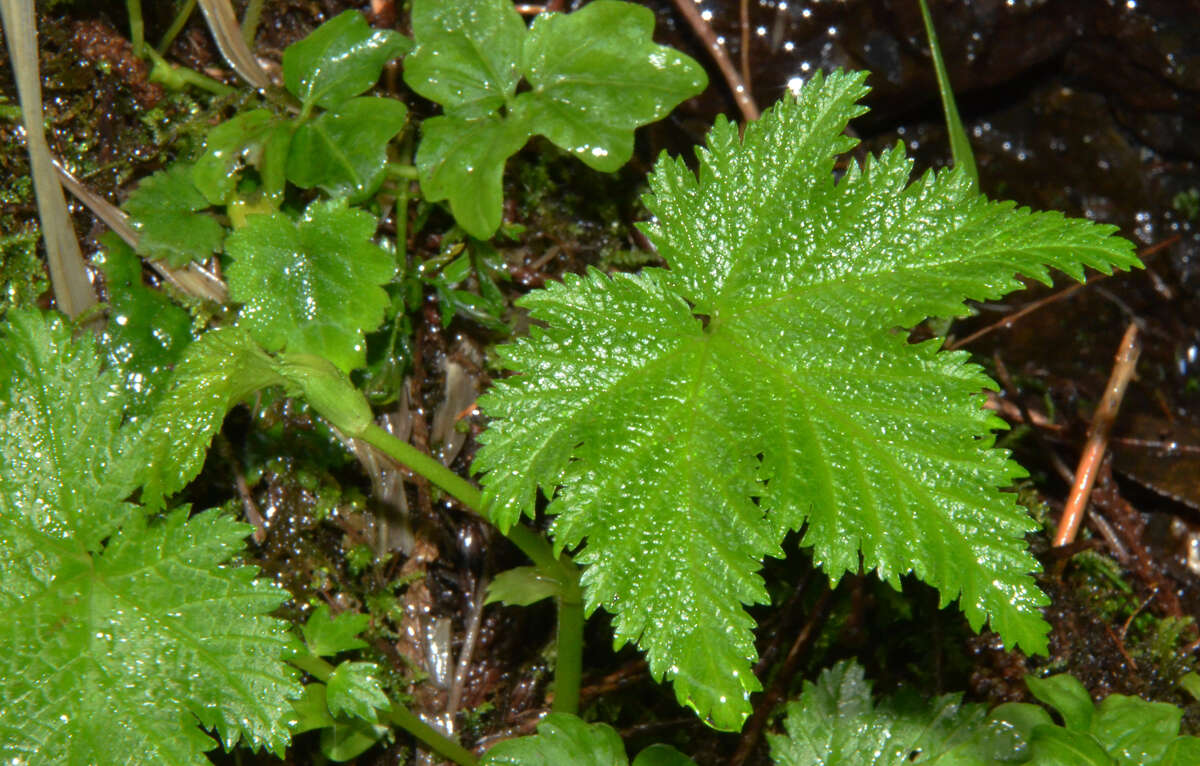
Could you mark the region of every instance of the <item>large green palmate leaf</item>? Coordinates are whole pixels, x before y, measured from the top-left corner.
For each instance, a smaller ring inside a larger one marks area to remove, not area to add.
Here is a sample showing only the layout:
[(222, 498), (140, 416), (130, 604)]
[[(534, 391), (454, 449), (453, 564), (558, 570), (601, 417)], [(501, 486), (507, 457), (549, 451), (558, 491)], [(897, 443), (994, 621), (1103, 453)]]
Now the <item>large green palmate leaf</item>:
[(960, 172), (928, 173), (910, 184), (911, 164), (899, 146), (835, 179), (834, 159), (855, 144), (841, 131), (862, 109), (865, 72), (817, 76), (744, 129), (719, 120), (700, 155), (698, 177), (679, 158), (659, 161), (651, 181), (649, 237), (671, 268), (609, 277), (593, 271), (522, 299), (536, 323), (529, 338), (499, 350), (516, 377), (501, 382), (480, 403), (494, 420), (474, 468), (485, 475), (487, 512), (504, 529), (534, 511), (538, 489), (550, 497), (556, 543), (580, 549), (587, 608), (612, 611), (617, 643), (634, 641), (646, 651), (653, 675), (674, 680), (677, 696), (717, 727), (736, 730), (749, 712), (748, 694), (756, 689), (752, 621), (741, 606), (769, 598), (757, 573), (764, 556), (781, 556), (783, 535), (801, 528), (817, 563), (835, 580), (863, 565), (895, 585), (910, 571), (940, 590), (944, 605), (956, 599), (976, 630), (987, 620), (1008, 644), (1044, 652), (1047, 628), (1037, 609), (1046, 602), (1030, 574), (1037, 568), (1022, 539), (1035, 525), (1003, 488), (1023, 471), (992, 443), (1001, 421), (982, 410), (981, 389), (992, 384), (965, 353), (938, 352), (938, 341), (910, 344), (902, 331), (927, 317), (964, 315), (964, 299), (992, 299), (1021, 287), (1015, 272), (1047, 282), (1049, 265), (1081, 279), (1084, 265), (1106, 270), (1138, 264), (1131, 247), (1108, 227), (986, 201)]
[[(153, 520), (148, 510), (125, 500), (147, 477), (146, 457), (136, 446), (145, 423), (122, 423), (128, 401), (118, 370), (103, 371), (89, 336), (72, 342), (70, 326), (34, 312), (10, 312), (0, 337), (0, 589), (0, 751), (0, 761), (31, 764), (206, 764), (203, 753), (218, 744), (198, 727), (214, 730), (228, 748), (241, 740), (282, 753), (290, 737), (283, 720), (300, 688), (280, 656), (287, 645), (286, 624), (269, 616), (289, 594), (267, 582), (255, 581), (256, 569), (225, 563), (241, 549), (249, 528), (211, 511), (189, 518), (185, 508)], [(179, 411), (164, 426), (189, 416)]]

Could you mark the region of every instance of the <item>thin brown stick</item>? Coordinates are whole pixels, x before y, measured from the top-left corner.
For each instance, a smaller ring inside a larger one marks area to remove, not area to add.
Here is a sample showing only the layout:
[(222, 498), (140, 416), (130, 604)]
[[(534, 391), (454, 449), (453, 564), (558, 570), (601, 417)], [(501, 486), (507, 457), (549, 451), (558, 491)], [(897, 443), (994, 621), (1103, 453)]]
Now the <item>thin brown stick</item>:
[(725, 48), (717, 39), (711, 27), (697, 9), (694, 0), (674, 0), (675, 6), (704, 44), (721, 71), (735, 99), (746, 122), (757, 120), (760, 115), (759, 109), (746, 84), (736, 70)]
[(1024, 306), (1019, 310), (999, 321), (985, 327), (966, 337), (946, 344), (946, 350), (955, 350), (970, 343), (987, 334), (1002, 327), (1010, 327), (1019, 319), (1045, 306), (1068, 297), (1084, 287), (1086, 283), (1080, 283), (1071, 286), (1059, 292), (1033, 302)]
[(772, 684), (755, 707), (755, 712), (746, 724), (737, 750), (729, 762), (731, 766), (743, 766), (758, 745), (769, 715), (784, 697), (801, 659), (827, 618), (833, 591), (825, 588), (814, 605), (807, 621), (797, 635)]
[(1077, 534), (1099, 467), (1107, 446), (1107, 439), (1141, 351), (1136, 324), (1131, 323), (1124, 334), (1105, 392), (1092, 420), (1086, 445), (1075, 473), (1075, 482), (1065, 507), (1053, 545), (1059, 547), (1070, 544)]
[(752, 93), (752, 80), (750, 68), (750, 59), (749, 52), (751, 39), (749, 15), (749, 0), (740, 0), (739, 19), (741, 38), (740, 54), (741, 76), (747, 93)]
[(229, 464), (233, 472), (237, 491), (242, 503), (247, 521), (253, 525), (254, 529), (252, 536), (255, 543), (261, 545), (266, 539), (269, 530), (266, 521), (260, 511), (246, 480), (245, 476), (229, 442), (223, 435), (218, 435), (216, 442), (218, 449), (222, 456)]
[[(1068, 297), (1084, 287), (1088, 286), (1106, 278), (1111, 275), (1101, 274), (1084, 283), (1075, 284), (1059, 292), (1033, 302), (1001, 320), (985, 327), (966, 337), (946, 344), (945, 350), (954, 350), (965, 346), (983, 336), (1003, 327), (1009, 327), (1018, 320), (1031, 313), (1049, 304)], [(1144, 258), (1157, 252), (1177, 242), (1182, 236), (1177, 234), (1147, 247), (1138, 252), (1139, 258)]]

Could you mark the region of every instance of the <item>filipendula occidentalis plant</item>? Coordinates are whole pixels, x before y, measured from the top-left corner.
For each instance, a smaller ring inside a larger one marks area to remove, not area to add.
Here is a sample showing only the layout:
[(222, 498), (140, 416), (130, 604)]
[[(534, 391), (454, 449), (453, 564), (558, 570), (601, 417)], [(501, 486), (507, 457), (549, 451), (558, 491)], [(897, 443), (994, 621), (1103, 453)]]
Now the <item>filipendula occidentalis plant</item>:
[(753, 623), (742, 605), (768, 602), (758, 571), (764, 556), (783, 556), (782, 537), (794, 529), (833, 580), (863, 567), (895, 585), (908, 572), (939, 589), (943, 606), (957, 599), (974, 630), (988, 622), (1008, 645), (1044, 653), (1047, 628), (1037, 609), (1047, 602), (1030, 575), (1037, 567), (1022, 538), (1036, 526), (1004, 488), (1024, 472), (992, 444), (1002, 421), (983, 410), (980, 390), (993, 385), (965, 353), (939, 352), (940, 339), (911, 344), (903, 331), (928, 317), (966, 315), (965, 300), (990, 300), (1021, 287), (1017, 273), (1045, 282), (1051, 266), (1082, 280), (1084, 266), (1107, 270), (1138, 265), (1130, 242), (1112, 236), (1114, 228), (986, 200), (960, 170), (927, 173), (910, 184), (911, 164), (900, 145), (834, 176), (833, 161), (856, 143), (842, 131), (863, 109), (865, 72), (817, 75), (738, 134), (737, 126), (719, 118), (693, 172), (679, 159), (663, 158), (654, 169), (646, 204), (655, 216), (643, 229), (669, 267), (609, 277), (593, 270), (523, 298), (534, 322), (529, 338), (499, 349), (516, 376), (500, 382), (480, 403), (493, 419), (474, 467), (483, 475), (488, 516), (503, 529), (535, 511), (539, 491), (548, 496), (555, 544), (579, 552), (587, 610), (613, 613), (616, 643), (635, 642), (645, 651), (654, 677), (673, 681), (678, 698), (719, 729), (738, 729), (750, 711), (748, 695), (761, 687), (753, 674)]
[[(594, 272), (525, 299), (544, 326), (503, 354), (522, 375), (500, 386), (484, 404), (497, 419), (477, 466), (488, 473), (488, 515), (511, 534), (520, 514), (531, 514), (537, 489), (551, 495), (557, 543), (581, 549), (589, 609), (603, 605), (616, 614), (617, 641), (636, 640), (647, 652), (655, 675), (673, 680), (678, 697), (719, 728), (740, 727), (752, 688), (750, 622), (739, 604), (766, 600), (757, 572), (764, 555), (779, 555), (783, 533), (807, 525), (805, 541), (834, 578), (864, 562), (891, 582), (908, 570), (941, 589), (945, 603), (961, 595), (974, 627), (988, 618), (1008, 643), (1044, 649), (1044, 625), (1035, 612), (1042, 599), (1028, 574), (1035, 566), (1019, 540), (1029, 521), (999, 491), (1019, 470), (990, 447), (995, 420), (982, 413), (976, 394), (989, 381), (960, 354), (939, 354), (931, 343), (910, 345), (890, 328), (964, 312), (963, 299), (989, 299), (1019, 286), (1014, 271), (1045, 280), (1048, 265), (1081, 277), (1083, 264), (1105, 269), (1136, 264), (1128, 244), (1111, 237), (1111, 229), (984, 201), (958, 172), (928, 175), (908, 186), (910, 164), (898, 148), (834, 180), (833, 158), (853, 145), (840, 131), (860, 109), (863, 74), (838, 74), (815, 79), (748, 128), (744, 142), (726, 121), (713, 128), (698, 180), (680, 161), (663, 160), (652, 179), (650, 236), (672, 268), (610, 278)], [(169, 431), (147, 428), (141, 443), (154, 460), (148, 474), (119, 486), (143, 486), (142, 500), (152, 509), (197, 471), (212, 432), (228, 407), (261, 385), (281, 384), (313, 398), (316, 409), (349, 434), (366, 435), (362, 408), (337, 398), (354, 399), (332, 367), (304, 355), (273, 361), (255, 343), (279, 348), (279, 341), (230, 331), (194, 347), (173, 391), (190, 391), (204, 415)], [(312, 226), (357, 231), (357, 217), (334, 202), (310, 209)], [(162, 453), (179, 445), (184, 446), (174, 463)], [(353, 366), (353, 354), (335, 357), (341, 366)]]

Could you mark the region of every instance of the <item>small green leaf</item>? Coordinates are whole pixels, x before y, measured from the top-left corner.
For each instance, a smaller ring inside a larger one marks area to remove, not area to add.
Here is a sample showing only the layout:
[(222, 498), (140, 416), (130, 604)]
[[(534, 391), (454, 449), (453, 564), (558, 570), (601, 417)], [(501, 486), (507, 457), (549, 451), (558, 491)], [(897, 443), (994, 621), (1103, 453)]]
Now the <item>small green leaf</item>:
[(334, 725), (334, 720), (329, 711), (326, 700), (326, 688), (324, 684), (316, 682), (311, 682), (304, 685), (302, 695), (297, 699), (292, 701), (292, 712), (288, 717), (288, 726), (293, 735), (317, 729), (329, 727)]
[(1200, 673), (1192, 671), (1184, 675), (1179, 681), (1179, 686), (1185, 690), (1195, 701), (1200, 701)]
[(998, 763), (1016, 763), (1026, 760), (1019, 752), (1020, 741), (1005, 727), (988, 722), (986, 705), (961, 703), (961, 695), (946, 695), (926, 701), (907, 691), (876, 704), (872, 701), (870, 684), (864, 680), (862, 667), (846, 660), (822, 672), (816, 685), (806, 681), (800, 699), (787, 705), (786, 735), (768, 735), (773, 762), (779, 766), (808, 766), (815, 763), (830, 766), (904, 766), (911, 763), (941, 764), (945, 766), (991, 766)]
[(447, 114), (463, 119), (475, 119), (489, 116), (514, 94), (520, 76), (518, 69), (526, 30), (524, 22), (509, 0), (413, 0), (412, 24), (416, 47), (405, 61), (404, 78), (409, 87), (422, 96), (443, 105)]
[(211, 205), (222, 205), (229, 202), (235, 190), (242, 165), (260, 166), (264, 158), (264, 147), (275, 135), (282, 123), (267, 109), (256, 109), (241, 113), (213, 128), (206, 137), (204, 152), (192, 167), (192, 181)]
[(1158, 766), (1193, 766), (1200, 763), (1200, 738), (1192, 736), (1177, 738), (1167, 750)]
[(1091, 730), (1095, 709), (1094, 704), (1085, 687), (1071, 674), (1060, 674), (1043, 679), (1032, 676), (1026, 676), (1026, 684), (1035, 698), (1054, 709), (1062, 716), (1066, 729), (1084, 732)]
[(208, 208), (209, 202), (192, 181), (192, 166), (185, 163), (176, 163), (164, 171), (160, 171), (141, 181), (122, 207), (131, 217), (132, 226), (139, 233), (138, 254), (164, 260), (172, 266), (181, 267), (194, 260), (203, 260), (220, 250), (225, 233), (219, 222), (211, 216), (196, 212)]
[(120, 370), (128, 397), (125, 418), (134, 422), (147, 415), (164, 392), (172, 370), (192, 339), (190, 315), (162, 292), (145, 286), (142, 281), (142, 263), (124, 242), (109, 232), (100, 239), (106, 245), (102, 263), (110, 306), (109, 320), (101, 337), (101, 343), (110, 365)]
[(529, 134), (523, 121), (493, 117), (469, 120), (440, 116), (427, 119), (422, 124), (422, 140), (417, 150), (416, 161), (423, 195), (430, 201), (449, 200), (452, 213), (461, 226), (474, 237), (484, 239), (491, 237), (501, 222), (503, 211), (502, 174), (506, 160), (527, 142)]
[(377, 82), (387, 62), (408, 52), (413, 42), (397, 32), (370, 28), (359, 11), (348, 10), (323, 24), (302, 40), (292, 44), (284, 51), (282, 63), (285, 87), (304, 103), (306, 110), (315, 105), (330, 108), (365, 91)]
[(556, 597), (560, 592), (561, 586), (556, 580), (546, 577), (537, 567), (528, 566), (511, 569), (497, 574), (488, 587), (485, 604), (500, 602), (507, 605), (527, 606), (547, 598)]
[(695, 761), (685, 755), (672, 746), (661, 744), (655, 744), (644, 749), (635, 757), (632, 766), (696, 766)]
[(654, 14), (650, 9), (618, 0), (597, 0), (572, 13), (542, 13), (535, 18), (524, 48), (522, 69), (533, 90), (518, 97), (513, 114), (521, 114), (534, 129), (593, 168), (608, 172), (618, 170), (632, 155), (634, 128), (662, 119), (682, 101), (701, 92), (708, 83), (703, 66), (683, 53), (653, 42)]
[(1118, 694), (1111, 694), (1101, 702), (1092, 721), (1091, 731), (1109, 753), (1122, 763), (1135, 764), (1149, 764), (1161, 761), (1169, 747), (1179, 735), (1183, 711), (1174, 705), (1162, 702), (1151, 702), (1135, 697)]
[(269, 350), (311, 354), (328, 359), (345, 373), (365, 363), (364, 333), (377, 327), (389, 302), (381, 286), (392, 278), (395, 266), (391, 255), (371, 242), (376, 230), (376, 220), (366, 211), (348, 208), (345, 199), (312, 202), (298, 222), (279, 212), (248, 217), (247, 224), (230, 236), (225, 250), (232, 260), (227, 273), (232, 298), (244, 304), (238, 322)]
[(379, 670), (377, 664), (370, 662), (351, 662), (347, 661), (339, 664), (330, 675), (326, 682), (326, 697), (330, 712), (336, 717), (341, 716), (355, 717), (374, 723), (378, 722), (377, 710), (386, 710), (390, 708), (390, 702), (381, 687), (377, 675)]
[(169, 387), (153, 412), (131, 439), (126, 451), (144, 463), (146, 471), (142, 499), (148, 506), (158, 506), (166, 496), (182, 489), (202, 468), (209, 445), (229, 409), (252, 393), (268, 386), (286, 383), (274, 372), (274, 362), (239, 328), (223, 328), (207, 333), (190, 345), (175, 370)]
[(330, 196), (345, 196), (352, 203), (367, 199), (378, 189), (384, 178), (388, 143), (404, 127), (407, 110), (402, 102), (391, 98), (363, 97), (348, 100), (298, 128), (292, 138), (286, 164), (287, 178), (302, 188), (319, 187)]
[(348, 611), (332, 616), (327, 605), (321, 604), (312, 613), (302, 629), (302, 634), (309, 651), (318, 656), (331, 657), (341, 652), (369, 646), (358, 635), (366, 628), (370, 621), (370, 615)]
[(1005, 725), (1010, 726), (1021, 739), (1027, 742), (1032, 739), (1032, 732), (1036, 727), (1044, 725), (1053, 725), (1053, 720), (1045, 708), (1040, 705), (1025, 703), (1005, 703), (992, 710), (990, 718)]
[(1040, 726), (1034, 729), (1031, 746), (1034, 756), (1032, 762), (1038, 766), (1116, 766), (1116, 762), (1094, 738), (1086, 732), (1053, 726)]
[(1031, 743), (1034, 763), (1038, 766), (1064, 764), (1127, 764), (1131, 766), (1194, 763), (1191, 754), (1200, 754), (1200, 739), (1179, 735), (1183, 711), (1171, 704), (1147, 701), (1137, 697), (1112, 694), (1096, 707), (1084, 686), (1076, 679), (1066, 673), (1042, 679), (1027, 675), (1026, 683), (1035, 697), (1059, 712), (1064, 722), (1064, 727), (1054, 726), (1043, 708), (1025, 704), (1009, 704), (998, 707), (992, 717), (1010, 724)]
[(589, 724), (575, 716), (561, 713), (551, 713), (537, 725), (537, 734), (503, 741), (490, 748), (481, 761), (481, 766), (562, 766), (566, 764), (573, 766), (626, 766), (628, 762), (623, 743), (615, 730), (606, 724), (599, 723)]

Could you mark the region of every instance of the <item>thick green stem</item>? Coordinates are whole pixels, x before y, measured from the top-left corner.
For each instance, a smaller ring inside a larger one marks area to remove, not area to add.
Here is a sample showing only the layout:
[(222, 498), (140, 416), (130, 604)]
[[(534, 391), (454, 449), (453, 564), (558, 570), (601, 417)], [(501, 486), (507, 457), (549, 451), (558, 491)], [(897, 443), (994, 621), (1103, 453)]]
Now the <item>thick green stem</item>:
[(472, 753), (450, 739), (418, 717), (405, 707), (393, 702), (393, 707), (387, 716), (388, 720), (407, 731), (426, 745), (433, 752), (462, 766), (475, 766), (478, 762)]
[[(584, 619), (578, 567), (566, 556), (556, 557), (552, 547), (545, 537), (522, 525), (516, 523), (504, 534), (543, 571), (551, 574), (560, 584), (558, 603), (558, 660), (556, 671), (554, 711), (577, 713), (582, 667), (582, 639)], [(359, 437), (447, 492), (472, 511), (483, 516), (482, 494), (475, 487), (431, 457), (405, 442), (398, 439), (377, 425), (371, 423)]]
[(370, 424), (359, 437), (439, 487), (461, 502), (466, 507), (478, 514), (483, 515), (482, 496), (478, 489), (435, 459), (389, 433), (375, 424)]
[[(462, 766), (476, 766), (477, 761), (473, 755), (460, 745), (426, 723), (401, 704), (392, 701), (391, 708), (384, 715), (387, 720), (411, 734), (434, 752)], [(327, 682), (335, 667), (322, 658), (305, 651), (289, 657), (288, 661), (319, 681)]]
[(416, 166), (410, 164), (388, 163), (385, 167), (385, 171), (388, 176), (392, 178), (412, 181), (419, 179), (419, 172)]
[(578, 579), (577, 569), (573, 566), (568, 580), (562, 582), (558, 599), (557, 626), (557, 659), (555, 681), (555, 695), (552, 707), (553, 711), (574, 714), (578, 713), (581, 680), (584, 618), (582, 594)]
[(183, 29), (195, 8), (197, 0), (188, 0), (173, 21), (157, 47), (157, 52), (164, 55), (174, 40)]
[(326, 682), (335, 668), (329, 662), (307, 651), (303, 651), (287, 657), (287, 661), (294, 665), (320, 682)]
[(206, 90), (218, 96), (230, 95), (235, 92), (233, 88), (188, 68), (173, 65), (168, 62), (154, 49), (147, 49), (148, 57), (152, 60), (153, 65), (149, 78), (152, 82), (157, 82), (174, 91), (182, 91), (189, 85)]
[(129, 19), (132, 53), (139, 58), (143, 57), (145, 53), (144, 22), (140, 0), (127, 0), (126, 4)]

